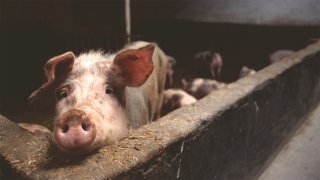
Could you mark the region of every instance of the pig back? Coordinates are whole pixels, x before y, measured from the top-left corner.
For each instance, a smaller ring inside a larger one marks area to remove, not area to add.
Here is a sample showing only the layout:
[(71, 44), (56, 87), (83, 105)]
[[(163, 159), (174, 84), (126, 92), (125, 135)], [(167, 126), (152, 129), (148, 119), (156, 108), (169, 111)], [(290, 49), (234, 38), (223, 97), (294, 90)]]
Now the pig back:
[[(166, 76), (167, 65), (168, 61), (166, 56), (162, 50), (155, 44), (155, 49), (153, 55), (153, 59), (152, 57), (154, 67), (153, 71), (147, 80), (142, 86), (138, 87), (127, 87), (125, 91), (126, 95), (126, 109), (129, 123), (132, 128), (137, 128), (148, 123), (149, 122), (159, 118), (160, 114), (160, 109), (162, 104), (163, 98), (163, 93), (165, 84)], [(139, 41), (129, 45), (125, 48), (132, 49), (136, 49), (145, 46), (151, 43)]]

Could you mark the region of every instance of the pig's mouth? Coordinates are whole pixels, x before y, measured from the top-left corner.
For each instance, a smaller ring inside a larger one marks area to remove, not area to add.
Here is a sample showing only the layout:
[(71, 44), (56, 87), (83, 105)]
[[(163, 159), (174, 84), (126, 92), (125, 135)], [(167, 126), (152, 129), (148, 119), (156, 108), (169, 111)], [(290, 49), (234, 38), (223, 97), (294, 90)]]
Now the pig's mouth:
[(87, 153), (95, 149), (93, 143), (96, 137), (96, 129), (95, 125), (86, 114), (85, 112), (76, 109), (72, 109), (61, 116), (56, 122), (54, 129), (53, 136), (54, 142), (59, 149), (63, 152), (70, 154), (80, 154)]

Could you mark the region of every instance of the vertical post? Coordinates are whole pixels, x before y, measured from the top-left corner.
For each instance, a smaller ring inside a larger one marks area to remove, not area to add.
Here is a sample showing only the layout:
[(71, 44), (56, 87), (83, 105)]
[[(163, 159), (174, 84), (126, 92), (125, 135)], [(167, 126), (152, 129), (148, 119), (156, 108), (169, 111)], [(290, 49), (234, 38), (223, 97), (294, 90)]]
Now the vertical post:
[(130, 0), (125, 0), (125, 20), (126, 36), (126, 43), (130, 43), (131, 41), (131, 16), (130, 12), (131, 14), (130, 9)]

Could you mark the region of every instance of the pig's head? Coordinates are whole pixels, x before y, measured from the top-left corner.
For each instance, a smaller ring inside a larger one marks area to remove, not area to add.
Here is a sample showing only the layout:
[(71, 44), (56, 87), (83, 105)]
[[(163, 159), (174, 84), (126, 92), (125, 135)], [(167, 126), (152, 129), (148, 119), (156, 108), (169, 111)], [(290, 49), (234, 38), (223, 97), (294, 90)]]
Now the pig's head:
[(128, 125), (125, 106), (125, 87), (139, 87), (146, 81), (153, 70), (152, 56), (155, 46), (151, 44), (139, 49), (129, 49), (121, 51), (114, 55), (105, 55), (100, 52), (89, 52), (76, 57), (72, 52), (68, 52), (50, 59), (45, 66), (45, 73), (48, 80), (28, 98), (32, 104), (43, 98), (51, 98), (54, 103), (55, 111), (53, 135), (53, 140), (56, 146), (62, 151), (68, 153), (86, 153), (98, 148), (103, 145), (112, 143), (126, 136), (128, 132)]

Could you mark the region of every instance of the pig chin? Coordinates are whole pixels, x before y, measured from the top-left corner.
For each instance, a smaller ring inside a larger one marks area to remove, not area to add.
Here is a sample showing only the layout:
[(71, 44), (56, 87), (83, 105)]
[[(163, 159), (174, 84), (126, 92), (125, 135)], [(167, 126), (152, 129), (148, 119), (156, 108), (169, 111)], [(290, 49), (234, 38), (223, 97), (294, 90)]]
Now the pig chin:
[(102, 146), (111, 144), (116, 141), (121, 139), (127, 135), (128, 131), (126, 124), (126, 117), (112, 116), (106, 116), (109, 118), (104, 118), (105, 116), (100, 114), (90, 109), (86, 108), (79, 109), (72, 109), (68, 111), (63, 114), (55, 121), (54, 132), (54, 136), (53, 140), (58, 149), (65, 153), (70, 154), (84, 154), (89, 153), (102, 147)]

